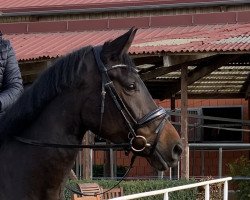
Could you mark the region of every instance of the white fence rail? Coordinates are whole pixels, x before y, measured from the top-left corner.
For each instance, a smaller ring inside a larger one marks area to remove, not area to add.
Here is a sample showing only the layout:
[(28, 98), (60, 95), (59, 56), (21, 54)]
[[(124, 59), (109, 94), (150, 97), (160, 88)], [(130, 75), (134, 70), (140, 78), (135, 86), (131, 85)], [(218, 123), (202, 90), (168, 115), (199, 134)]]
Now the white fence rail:
[(152, 191), (148, 192), (141, 193), (124, 196), (111, 199), (114, 200), (125, 200), (136, 199), (138, 198), (151, 196), (155, 195), (164, 194), (164, 196), (163, 200), (168, 200), (169, 198), (169, 193), (172, 192), (182, 190), (199, 187), (200, 186), (205, 186), (205, 200), (209, 200), (210, 198), (210, 193), (209, 189), (211, 184), (220, 183), (224, 183), (224, 195), (223, 200), (228, 200), (228, 181), (233, 179), (231, 178), (233, 177), (228, 177), (226, 178), (216, 179), (207, 181), (190, 184), (165, 189)]

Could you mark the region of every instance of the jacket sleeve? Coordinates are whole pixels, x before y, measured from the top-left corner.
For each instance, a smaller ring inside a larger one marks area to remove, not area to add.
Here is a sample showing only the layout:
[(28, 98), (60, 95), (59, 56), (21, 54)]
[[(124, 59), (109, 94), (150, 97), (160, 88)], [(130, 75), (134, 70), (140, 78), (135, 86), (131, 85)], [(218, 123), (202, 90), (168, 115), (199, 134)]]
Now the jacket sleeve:
[(21, 94), (23, 90), (23, 87), (21, 75), (17, 60), (16, 59), (15, 53), (13, 49), (11, 44), (9, 43), (7, 50), (7, 57), (6, 64), (3, 76), (3, 80), (2, 89), (0, 93), (0, 111), (4, 111), (5, 110), (17, 100)]

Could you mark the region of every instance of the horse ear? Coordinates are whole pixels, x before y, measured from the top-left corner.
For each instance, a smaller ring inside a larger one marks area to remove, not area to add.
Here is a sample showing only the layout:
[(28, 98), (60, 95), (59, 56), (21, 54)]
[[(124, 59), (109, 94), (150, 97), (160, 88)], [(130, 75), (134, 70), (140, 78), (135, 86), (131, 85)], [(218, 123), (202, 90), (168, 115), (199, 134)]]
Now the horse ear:
[(137, 29), (134, 28), (134, 27), (129, 30), (129, 31), (122, 35), (110, 42), (106, 42), (103, 46), (102, 53), (105, 58), (112, 58), (110, 59), (118, 58), (125, 53), (127, 53), (132, 43), (136, 33)]

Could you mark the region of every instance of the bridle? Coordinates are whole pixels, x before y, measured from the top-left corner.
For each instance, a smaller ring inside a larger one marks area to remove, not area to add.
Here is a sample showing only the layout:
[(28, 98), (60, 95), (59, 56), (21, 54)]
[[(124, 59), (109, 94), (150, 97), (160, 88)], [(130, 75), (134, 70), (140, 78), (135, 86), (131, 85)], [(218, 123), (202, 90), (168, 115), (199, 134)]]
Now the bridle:
[[(150, 112), (144, 116), (140, 119), (136, 120), (129, 111), (125, 104), (118, 94), (112, 81), (109, 76), (108, 72), (115, 69), (120, 68), (128, 68), (126, 65), (122, 64), (112, 66), (108, 68), (104, 65), (101, 59), (100, 55), (102, 50), (102, 46), (95, 46), (93, 50), (95, 58), (99, 71), (101, 75), (101, 89), (102, 87), (101, 96), (101, 113), (100, 126), (99, 131), (101, 131), (102, 124), (105, 104), (105, 97), (107, 92), (115, 104), (115, 105), (119, 111), (123, 118), (129, 131), (128, 134), (128, 138), (130, 141), (130, 146), (132, 151), (136, 152), (140, 152), (144, 151), (146, 147), (150, 148), (149, 155), (153, 154), (155, 152), (157, 144), (160, 138), (160, 134), (168, 117), (166, 110), (164, 108), (160, 107)], [(154, 140), (153, 144), (148, 143), (147, 139), (144, 136), (136, 134), (136, 130), (155, 120), (156, 119), (161, 119), (161, 120), (155, 131), (156, 136)], [(134, 145), (140, 142), (144, 143), (139, 148)]]
[[(124, 68), (128, 69), (128, 67), (124, 64), (115, 65), (108, 68), (104, 65), (101, 59), (100, 54), (102, 50), (102, 46), (93, 47), (93, 51), (94, 55), (99, 71), (101, 75), (101, 108), (100, 123), (99, 132), (101, 132), (103, 118), (105, 105), (105, 101), (106, 93), (108, 93), (115, 104), (115, 105), (121, 114), (125, 122), (128, 129), (128, 134), (129, 144), (124, 143), (115, 145), (108, 145), (111, 147), (116, 147), (120, 146), (127, 150), (130, 149), (134, 152), (137, 153), (143, 152), (146, 148), (151, 148), (148, 155), (152, 155), (155, 151), (158, 155), (160, 155), (156, 147), (158, 142), (160, 138), (160, 133), (161, 133), (165, 123), (168, 119), (169, 116), (164, 108), (159, 107), (153, 110), (144, 116), (140, 119), (136, 120), (129, 111), (125, 104), (118, 94), (112, 81), (109, 76), (108, 72), (115, 69), (120, 68)], [(30, 145), (43, 147), (62, 148), (94, 148), (98, 145), (68, 144), (47, 143), (41, 142), (35, 140), (14, 136), (14, 139), (22, 143)], [(155, 138), (153, 144), (148, 143), (147, 139), (144, 136), (136, 134), (136, 130), (157, 119), (161, 120), (155, 130)], [(139, 148), (134, 145), (140, 143), (142, 143), (143, 144)], [(135, 70), (135, 73), (137, 73), (135, 69), (131, 68), (131, 70)], [(99, 145), (100, 150), (103, 147)]]

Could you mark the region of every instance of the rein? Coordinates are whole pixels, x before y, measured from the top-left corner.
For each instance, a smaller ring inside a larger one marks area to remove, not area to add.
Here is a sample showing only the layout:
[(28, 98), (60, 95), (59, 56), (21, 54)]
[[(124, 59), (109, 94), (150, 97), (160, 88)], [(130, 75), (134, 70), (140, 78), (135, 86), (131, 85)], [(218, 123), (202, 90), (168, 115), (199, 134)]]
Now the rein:
[(82, 149), (86, 148), (99, 149), (103, 149), (118, 148), (129, 149), (130, 145), (126, 143), (120, 144), (98, 144), (91, 145), (77, 144), (67, 144), (51, 143), (47, 143), (39, 142), (35, 140), (25, 138), (14, 136), (14, 139), (18, 141), (19, 142), (29, 145), (31, 145), (41, 147), (61, 148), (70, 149)]

